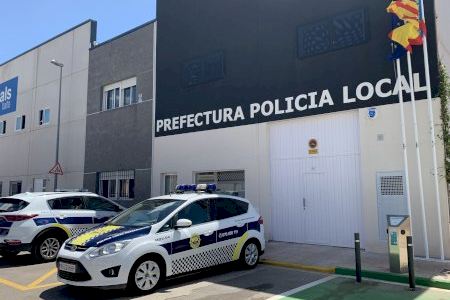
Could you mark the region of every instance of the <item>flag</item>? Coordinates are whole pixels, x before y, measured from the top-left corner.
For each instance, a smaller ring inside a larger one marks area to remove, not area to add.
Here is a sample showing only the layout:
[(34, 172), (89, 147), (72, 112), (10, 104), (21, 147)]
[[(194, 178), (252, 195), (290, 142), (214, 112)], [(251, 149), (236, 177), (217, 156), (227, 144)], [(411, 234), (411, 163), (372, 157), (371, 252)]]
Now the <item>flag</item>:
[(393, 52), (390, 58), (392, 61), (401, 57), (408, 51), (412, 53), (412, 45), (420, 45), (423, 43), (422, 38), (426, 33), (426, 28), (425, 24), (420, 17), (420, 9), (418, 3), (412, 0), (398, 0), (391, 2), (387, 9), (387, 12), (392, 14), (392, 26), (393, 30), (388, 35), (393, 43)]
[[(389, 55), (389, 59), (393, 61), (402, 57), (406, 55), (407, 51), (402, 45), (394, 41), (392, 41), (392, 52), (390, 56)], [(404, 25), (404, 21), (400, 20), (395, 14), (391, 14), (391, 25), (393, 30), (403, 25)]]

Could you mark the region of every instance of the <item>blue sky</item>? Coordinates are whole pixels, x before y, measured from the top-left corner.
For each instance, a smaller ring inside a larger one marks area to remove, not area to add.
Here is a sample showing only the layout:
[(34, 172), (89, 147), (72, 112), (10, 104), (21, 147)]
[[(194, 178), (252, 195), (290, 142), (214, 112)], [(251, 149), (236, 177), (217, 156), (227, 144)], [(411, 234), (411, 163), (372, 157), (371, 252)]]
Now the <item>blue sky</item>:
[(93, 19), (97, 21), (97, 41), (102, 42), (150, 20), (154, 19), (156, 15), (156, 0), (48, 0), (4, 0), (1, 5), (2, 9), (0, 31), (0, 63), (9, 59), (88, 19)]

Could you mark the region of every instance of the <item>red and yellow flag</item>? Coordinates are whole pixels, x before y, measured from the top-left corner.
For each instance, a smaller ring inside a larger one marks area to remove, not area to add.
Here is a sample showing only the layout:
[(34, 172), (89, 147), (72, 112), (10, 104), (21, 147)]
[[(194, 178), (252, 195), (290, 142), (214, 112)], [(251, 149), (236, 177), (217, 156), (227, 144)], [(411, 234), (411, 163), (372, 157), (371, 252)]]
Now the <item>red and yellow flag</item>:
[(426, 32), (426, 28), (424, 22), (420, 20), (420, 13), (419, 6), (417, 1), (411, 0), (398, 0), (396, 1), (392, 1), (390, 5), (388, 6), (387, 11), (389, 13), (395, 14), (398, 18), (404, 22), (404, 24), (398, 27), (393, 29), (389, 34), (389, 38), (393, 41), (399, 44), (407, 50), (407, 51), (412, 52), (412, 45), (422, 45), (422, 37)]

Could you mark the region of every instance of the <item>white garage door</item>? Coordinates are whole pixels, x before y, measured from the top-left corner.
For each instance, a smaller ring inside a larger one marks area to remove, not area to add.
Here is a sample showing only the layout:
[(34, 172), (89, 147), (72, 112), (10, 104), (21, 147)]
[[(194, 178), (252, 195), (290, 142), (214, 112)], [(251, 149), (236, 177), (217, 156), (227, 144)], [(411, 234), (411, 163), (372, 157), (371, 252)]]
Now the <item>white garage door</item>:
[[(353, 234), (360, 231), (361, 205), (360, 171), (358, 116), (356, 111), (345, 112), (272, 123), (270, 129), (272, 200), (272, 227), (273, 239), (279, 241), (349, 247), (353, 246)], [(318, 141), (318, 154), (309, 154), (309, 141), (312, 137)]]

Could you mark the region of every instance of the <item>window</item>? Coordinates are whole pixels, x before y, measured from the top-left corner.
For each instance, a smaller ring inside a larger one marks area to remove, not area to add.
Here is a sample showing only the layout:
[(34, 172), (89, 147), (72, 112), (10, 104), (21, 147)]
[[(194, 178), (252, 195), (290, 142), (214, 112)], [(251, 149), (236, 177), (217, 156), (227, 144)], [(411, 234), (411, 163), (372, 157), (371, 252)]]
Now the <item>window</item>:
[(85, 198), (86, 204), (86, 209), (88, 209), (98, 211), (118, 211), (120, 210), (119, 206), (116, 205), (105, 199), (104, 199), (97, 197), (87, 197)]
[(16, 194), (20, 194), (22, 191), (22, 182), (20, 181), (11, 181), (10, 184), (9, 191), (9, 195), (11, 196)]
[(6, 134), (6, 121), (1, 121), (0, 124), (0, 135)]
[(48, 109), (43, 109), (39, 111), (39, 125), (42, 125), (49, 124), (50, 120), (50, 110)]
[(175, 192), (177, 183), (177, 175), (175, 174), (162, 174), (163, 180), (162, 188), (161, 192), (163, 195), (167, 195), (171, 193)]
[(17, 199), (11, 198), (0, 198), (0, 212), (13, 212), (21, 210), (27, 206), (28, 206), (29, 203), (25, 201)]
[(33, 181), (33, 191), (36, 192), (46, 192), (48, 180), (46, 179), (34, 178)]
[(118, 200), (129, 200), (135, 198), (135, 184), (134, 171), (131, 170), (129, 171), (103, 172), (99, 173), (99, 194), (104, 197), (111, 199)]
[(183, 219), (187, 219), (192, 221), (192, 225), (195, 225), (205, 223), (211, 221), (210, 208), (210, 200), (204, 199), (205, 200), (200, 200), (193, 203), (181, 210), (177, 215), (177, 220)]
[(216, 216), (216, 220), (220, 220), (244, 214), (248, 211), (248, 203), (241, 201), (233, 199), (227, 198), (218, 198), (215, 200)]
[(16, 118), (16, 131), (24, 130), (25, 128), (25, 119), (26, 119), (25, 115), (23, 115)]
[(131, 78), (123, 81), (108, 85), (103, 88), (103, 102), (102, 109), (103, 111), (117, 108), (133, 104), (138, 103), (138, 98), (136, 84), (136, 78)]
[(245, 197), (245, 173), (242, 169), (241, 171), (227, 171), (209, 172), (205, 172), (197, 173), (195, 177), (197, 184), (204, 183), (215, 183), (217, 187), (217, 191), (221, 193), (234, 196)]
[(53, 209), (71, 210), (84, 209), (85, 209), (85, 206), (83, 201), (81, 197), (65, 197), (67, 198), (53, 199), (48, 201), (49, 206)]

